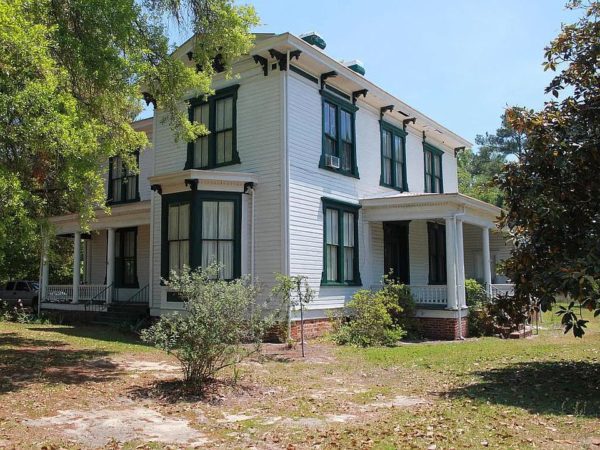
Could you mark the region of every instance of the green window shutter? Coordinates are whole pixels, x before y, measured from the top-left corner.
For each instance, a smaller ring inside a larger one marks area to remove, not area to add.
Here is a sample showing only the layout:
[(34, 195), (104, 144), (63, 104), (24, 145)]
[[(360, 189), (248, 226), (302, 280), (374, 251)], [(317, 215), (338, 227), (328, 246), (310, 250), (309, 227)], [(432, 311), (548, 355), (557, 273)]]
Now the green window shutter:
[(322, 285), (345, 285), (356, 286), (361, 285), (359, 266), (358, 227), (358, 217), (360, 206), (322, 197), (323, 213), (323, 260)]

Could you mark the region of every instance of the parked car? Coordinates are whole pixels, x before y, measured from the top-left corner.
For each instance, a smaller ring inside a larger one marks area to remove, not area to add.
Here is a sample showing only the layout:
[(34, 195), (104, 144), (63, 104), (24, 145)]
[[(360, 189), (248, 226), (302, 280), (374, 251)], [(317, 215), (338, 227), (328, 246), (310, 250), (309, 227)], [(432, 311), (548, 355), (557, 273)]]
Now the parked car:
[(37, 307), (39, 295), (39, 283), (34, 281), (16, 280), (18, 281), (11, 281), (6, 284), (3, 289), (0, 289), (0, 300), (3, 300), (7, 302), (9, 306), (16, 306), (19, 300), (21, 300), (22, 305), (36, 309)]

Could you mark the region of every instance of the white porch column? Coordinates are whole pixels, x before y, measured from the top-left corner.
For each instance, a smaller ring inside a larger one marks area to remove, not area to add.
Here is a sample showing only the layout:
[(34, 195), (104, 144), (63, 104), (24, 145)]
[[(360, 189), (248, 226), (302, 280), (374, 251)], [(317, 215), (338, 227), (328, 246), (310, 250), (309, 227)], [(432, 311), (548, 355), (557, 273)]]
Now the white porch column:
[(490, 231), (488, 227), (483, 227), (482, 232), (482, 251), (483, 259), (482, 257), (484, 283), (486, 291), (491, 296), (491, 286), (492, 282), (491, 275), (491, 261), (489, 239), (489, 231)]
[(114, 283), (115, 252), (115, 229), (110, 227), (107, 231), (108, 235), (107, 244), (107, 255), (106, 278), (106, 284), (108, 287), (106, 300), (109, 304), (112, 300), (112, 294), (113, 290), (112, 286)]
[(73, 265), (73, 289), (72, 302), (76, 304), (79, 300), (79, 293), (81, 270), (81, 232), (78, 231), (74, 233)]
[(446, 267), (447, 289), (447, 309), (458, 309), (458, 301), (456, 295), (456, 230), (454, 224), (454, 218), (448, 216), (445, 220), (446, 246)]
[(463, 224), (463, 220), (457, 220), (457, 231), (456, 229), (457, 237), (457, 251), (458, 249), (457, 260), (458, 296), (458, 304), (462, 307), (466, 307), (465, 275), (464, 256), (464, 245)]

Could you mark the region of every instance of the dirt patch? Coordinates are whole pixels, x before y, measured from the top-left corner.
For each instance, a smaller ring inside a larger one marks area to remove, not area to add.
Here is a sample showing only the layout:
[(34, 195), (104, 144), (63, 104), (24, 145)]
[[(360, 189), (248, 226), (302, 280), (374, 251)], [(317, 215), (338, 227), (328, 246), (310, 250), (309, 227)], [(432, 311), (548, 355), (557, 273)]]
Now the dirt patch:
[(366, 405), (365, 409), (382, 408), (402, 408), (411, 407), (428, 403), (428, 401), (422, 398), (417, 397), (397, 396), (392, 399), (387, 401), (381, 401)]
[(60, 431), (66, 437), (91, 447), (97, 447), (106, 445), (111, 441), (126, 442), (134, 440), (138, 440), (168, 444), (181, 444), (191, 446), (205, 445), (209, 441), (202, 433), (190, 427), (189, 422), (183, 419), (167, 417), (149, 408), (136, 407), (118, 410), (106, 409), (94, 411), (71, 410), (61, 411), (55, 416), (23, 421), (26, 425), (38, 427), (45, 427)]

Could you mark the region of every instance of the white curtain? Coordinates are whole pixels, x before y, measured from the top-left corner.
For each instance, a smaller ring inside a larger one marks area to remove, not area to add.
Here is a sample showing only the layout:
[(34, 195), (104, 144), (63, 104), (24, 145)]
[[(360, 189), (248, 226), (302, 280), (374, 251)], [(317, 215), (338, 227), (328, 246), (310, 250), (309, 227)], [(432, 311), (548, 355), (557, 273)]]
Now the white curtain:
[(355, 244), (354, 235), (354, 214), (350, 213), (343, 213), (344, 239), (344, 277), (345, 281), (353, 281), (354, 277), (354, 248)]
[(338, 211), (333, 209), (326, 209), (326, 228), (327, 260), (327, 266), (326, 270), (327, 280), (333, 281), (337, 280), (338, 254), (339, 236), (338, 223)]

